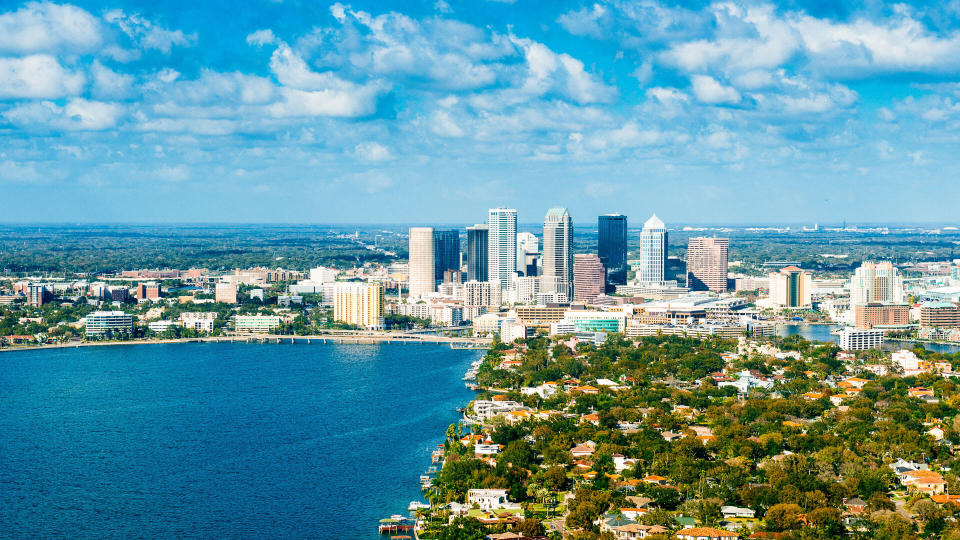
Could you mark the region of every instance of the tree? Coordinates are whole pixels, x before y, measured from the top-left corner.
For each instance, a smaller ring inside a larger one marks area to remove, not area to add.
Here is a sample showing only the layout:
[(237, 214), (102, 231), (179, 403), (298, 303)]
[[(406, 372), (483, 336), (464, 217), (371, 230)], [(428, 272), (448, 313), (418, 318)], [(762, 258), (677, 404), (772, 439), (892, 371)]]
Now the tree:
[(776, 532), (791, 530), (800, 527), (799, 517), (804, 511), (799, 505), (790, 503), (782, 503), (773, 505), (768, 509), (764, 519), (767, 529)]

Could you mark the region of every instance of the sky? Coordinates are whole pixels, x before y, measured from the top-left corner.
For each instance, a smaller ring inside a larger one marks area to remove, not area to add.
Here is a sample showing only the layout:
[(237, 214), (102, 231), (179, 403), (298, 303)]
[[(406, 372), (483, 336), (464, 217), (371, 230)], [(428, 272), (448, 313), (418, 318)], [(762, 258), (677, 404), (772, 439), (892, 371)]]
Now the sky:
[(668, 223), (873, 222), (960, 222), (960, 1), (907, 3), (863, 2), (745, 2), (424, 0), (329, 3), (314, 0), (15, 2), (0, 2), (0, 222), (157, 222), (418, 223), (483, 222), (489, 207), (517, 207), (522, 222), (537, 222), (550, 206), (568, 206), (575, 222), (588, 224), (600, 213), (623, 212), (638, 226), (654, 211)]

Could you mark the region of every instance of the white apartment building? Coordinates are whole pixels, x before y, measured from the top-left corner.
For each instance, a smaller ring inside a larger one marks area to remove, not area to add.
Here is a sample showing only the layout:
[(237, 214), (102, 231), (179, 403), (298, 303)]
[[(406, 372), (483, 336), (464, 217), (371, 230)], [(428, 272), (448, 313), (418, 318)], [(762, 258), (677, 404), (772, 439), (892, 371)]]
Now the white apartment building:
[(180, 315), (179, 320), (182, 327), (205, 332), (212, 332), (214, 328), (214, 322), (217, 317), (217, 312), (185, 312)]
[(86, 316), (85, 323), (85, 331), (86, 335), (103, 335), (109, 332), (116, 333), (126, 332), (132, 334), (134, 327), (134, 316), (127, 314), (122, 311), (97, 311)]
[(883, 331), (874, 329), (859, 329), (848, 327), (840, 331), (839, 338), (839, 345), (842, 349), (847, 351), (860, 350), (879, 349), (883, 342)]
[(516, 209), (498, 208), (488, 210), (488, 279), (498, 285), (510, 282), (517, 271), (517, 248), (516, 244), (517, 222), (517, 213)]

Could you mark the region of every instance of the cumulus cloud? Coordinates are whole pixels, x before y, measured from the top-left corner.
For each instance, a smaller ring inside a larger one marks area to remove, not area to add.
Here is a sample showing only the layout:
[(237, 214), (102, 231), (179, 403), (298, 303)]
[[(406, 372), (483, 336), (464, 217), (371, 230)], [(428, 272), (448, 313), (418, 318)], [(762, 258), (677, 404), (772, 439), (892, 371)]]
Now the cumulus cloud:
[(735, 104), (739, 102), (741, 98), (740, 93), (734, 88), (720, 84), (716, 79), (706, 75), (696, 75), (691, 78), (693, 92), (697, 99), (704, 103), (715, 104)]
[(131, 75), (117, 72), (105, 66), (99, 60), (95, 60), (90, 68), (93, 84), (92, 89), (92, 93), (99, 98), (114, 99), (120, 99), (130, 97), (133, 91), (134, 77)]
[(30, 2), (19, 10), (0, 14), (0, 51), (19, 53), (53, 52), (64, 51), (72, 53), (82, 53), (94, 50), (101, 44), (101, 28), (98, 19), (83, 9), (70, 5), (63, 5), (46, 2)]
[(512, 37), (512, 41), (523, 49), (527, 65), (527, 76), (519, 90), (526, 95), (539, 96), (554, 93), (578, 103), (603, 103), (612, 101), (616, 95), (616, 89), (605, 84), (596, 77), (585, 70), (583, 62), (565, 53), (556, 53), (541, 43), (529, 39)]
[(395, 159), (390, 149), (376, 142), (368, 141), (357, 145), (354, 150), (355, 157), (365, 161), (376, 162), (387, 161)]
[(83, 88), (86, 80), (83, 74), (65, 69), (56, 58), (42, 53), (19, 58), (0, 58), (0, 98), (23, 98), (52, 99), (79, 94)]
[(64, 106), (60, 106), (55, 103), (47, 101), (26, 103), (12, 108), (4, 112), (3, 116), (12, 123), (25, 129), (50, 128), (62, 130), (87, 130), (92, 131), (108, 129), (114, 127), (123, 114), (123, 108), (117, 104), (86, 100), (77, 98), (69, 100)]
[(603, 33), (603, 29), (601, 25), (601, 20), (608, 14), (608, 9), (599, 3), (595, 3), (590, 7), (586, 7), (579, 10), (571, 11), (563, 14), (556, 20), (560, 25), (569, 32), (576, 35), (584, 35), (594, 37), (601, 37)]
[(278, 40), (271, 29), (263, 29), (249, 34), (246, 38), (246, 43), (253, 45), (260, 46), (277, 43)]
[(104, 15), (104, 19), (117, 27), (140, 47), (144, 49), (157, 50), (166, 54), (171, 52), (174, 46), (187, 46), (196, 41), (196, 34), (186, 35), (182, 30), (170, 30), (157, 25), (137, 14), (128, 14), (121, 10), (111, 10)]

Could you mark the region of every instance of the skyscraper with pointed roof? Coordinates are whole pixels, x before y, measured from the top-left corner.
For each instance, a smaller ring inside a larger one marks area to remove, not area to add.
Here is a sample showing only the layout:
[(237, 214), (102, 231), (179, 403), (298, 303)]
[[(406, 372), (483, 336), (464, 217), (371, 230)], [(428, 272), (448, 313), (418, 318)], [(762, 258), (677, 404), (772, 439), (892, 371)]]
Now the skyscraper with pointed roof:
[(541, 279), (541, 292), (555, 292), (565, 294), (569, 301), (573, 296), (573, 228), (572, 219), (567, 209), (563, 207), (555, 207), (548, 210), (544, 220), (542, 257), (543, 273)]
[(667, 252), (667, 231), (664, 223), (655, 214), (645, 222), (640, 235), (640, 251), (639, 256), (640, 262), (636, 276), (637, 281), (641, 283), (661, 283), (665, 281), (665, 275)]

